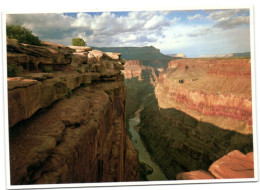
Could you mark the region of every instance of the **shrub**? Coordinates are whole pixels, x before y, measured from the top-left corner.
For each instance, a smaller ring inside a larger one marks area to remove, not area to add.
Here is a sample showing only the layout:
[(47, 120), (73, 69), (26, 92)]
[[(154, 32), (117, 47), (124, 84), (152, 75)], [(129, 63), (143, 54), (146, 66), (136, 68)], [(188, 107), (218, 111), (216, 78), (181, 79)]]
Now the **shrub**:
[(69, 98), (71, 98), (72, 94), (72, 90), (69, 88), (67, 88), (68, 93), (67, 96)]
[(72, 45), (75, 46), (85, 46), (86, 44), (86, 43), (83, 39), (79, 38), (73, 38), (72, 41)]
[(19, 43), (24, 43), (34, 45), (41, 45), (40, 41), (38, 37), (33, 35), (31, 30), (23, 26), (18, 25), (14, 25), (10, 24), (9, 26), (8, 24), (6, 28), (7, 36), (10, 39), (17, 39)]
[(23, 67), (22, 66), (18, 66), (14, 64), (8, 64), (8, 69), (7, 67), (8, 71), (8, 77), (14, 77), (21, 73), (23, 71)]
[(83, 83), (82, 82), (81, 87), (87, 87), (88, 86), (87, 83)]
[(50, 73), (53, 72), (53, 68), (50, 66), (44, 66), (42, 69), (42, 71), (46, 73)]
[(82, 73), (83, 73), (82, 69), (80, 67), (79, 69), (78, 67), (77, 72)]
[(90, 64), (86, 66), (85, 69), (86, 72), (90, 72), (91, 70), (92, 64)]

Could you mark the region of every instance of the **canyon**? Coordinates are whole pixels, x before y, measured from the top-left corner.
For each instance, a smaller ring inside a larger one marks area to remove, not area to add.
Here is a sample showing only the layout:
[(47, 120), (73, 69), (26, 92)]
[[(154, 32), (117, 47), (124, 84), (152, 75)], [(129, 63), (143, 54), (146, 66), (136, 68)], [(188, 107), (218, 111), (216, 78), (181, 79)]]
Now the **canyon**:
[[(127, 94), (127, 118), (134, 118), (134, 111), (138, 110), (141, 104), (143, 108), (140, 114), (140, 123), (135, 127), (138, 131), (146, 147), (152, 158), (159, 166), (169, 180), (194, 179), (237, 178), (254, 178), (253, 157), (252, 103), (251, 88), (251, 64), (249, 58), (195, 58), (193, 59), (181, 59), (169, 61), (167, 66), (160, 68), (153, 68), (156, 75), (153, 77), (151, 70), (136, 60), (127, 61), (128, 66), (125, 66)], [(227, 164), (217, 166), (218, 160)], [(238, 168), (238, 165), (245, 163), (245, 168)], [(212, 175), (221, 172), (220, 176)], [(248, 159), (245, 159), (246, 155), (250, 155)]]
[(249, 57), (190, 58), (165, 56), (153, 46), (139, 47), (87, 47), (67, 46), (46, 42), (39, 46), (20, 44), (16, 41), (7, 39), (7, 61), (9, 66), (19, 66), (24, 69), (19, 75), (8, 77), (9, 146), (10, 150), (10, 162), (11, 184), (15, 185), (28, 184), (45, 184), (101, 182), (177, 180), (254, 178), (253, 125), (252, 111), (251, 62)]
[[(8, 66), (23, 67), (23, 72), (14, 77), (8, 77), (8, 102), (9, 120), (10, 176), (12, 185), (37, 184), (76, 183), (100, 182), (135, 181), (139, 179), (139, 163), (136, 151), (125, 130), (125, 104), (126, 92), (124, 82), (124, 77), (122, 73), (124, 60), (120, 58), (121, 53), (106, 53), (87, 47), (70, 47), (43, 41), (41, 46), (21, 44), (14, 40), (7, 39), (7, 58)], [(51, 73), (45, 73), (47, 65)]]

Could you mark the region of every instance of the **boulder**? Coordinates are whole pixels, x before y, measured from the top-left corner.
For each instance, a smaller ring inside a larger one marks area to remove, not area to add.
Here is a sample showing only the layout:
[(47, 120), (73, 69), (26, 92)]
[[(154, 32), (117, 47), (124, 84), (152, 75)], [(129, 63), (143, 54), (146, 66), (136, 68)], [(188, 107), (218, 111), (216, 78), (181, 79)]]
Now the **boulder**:
[(74, 50), (78, 53), (87, 52), (91, 51), (93, 49), (91, 47), (83, 46), (67, 46), (70, 48)]
[(218, 179), (239, 178), (253, 178), (254, 176), (254, 167), (253, 152), (246, 154), (246, 155), (237, 150), (234, 150), (216, 161), (210, 166), (209, 171)]
[(106, 54), (104, 55), (112, 59), (113, 60), (119, 60), (121, 56), (121, 53), (116, 53), (107, 52), (103, 53)]
[(92, 58), (92, 54), (97, 60), (98, 61), (100, 61), (104, 56), (104, 52), (97, 50), (93, 50), (89, 52), (89, 53)]
[(90, 53), (88, 55), (88, 63), (90, 64), (94, 64), (98, 62), (98, 61), (94, 54)]
[(202, 179), (215, 179), (215, 177), (208, 172), (201, 170), (197, 170), (199, 171), (184, 172), (177, 174), (176, 179), (179, 180), (187, 180)]

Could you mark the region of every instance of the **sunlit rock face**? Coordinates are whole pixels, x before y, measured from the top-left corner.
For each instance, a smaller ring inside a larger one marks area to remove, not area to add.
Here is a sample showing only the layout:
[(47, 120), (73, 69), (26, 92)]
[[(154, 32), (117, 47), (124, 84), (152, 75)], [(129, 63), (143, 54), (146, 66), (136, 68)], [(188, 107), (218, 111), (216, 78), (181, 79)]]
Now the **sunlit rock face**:
[(179, 173), (176, 177), (177, 180), (188, 180), (207, 179), (224, 179), (245, 178), (254, 178), (254, 165), (253, 152), (250, 152), (246, 154), (244, 154), (237, 150), (235, 150), (217, 160), (209, 167), (208, 171), (199, 170), (195, 171)]
[[(156, 82), (158, 77), (157, 76), (153, 67), (149, 66), (144, 66), (141, 62), (140, 60), (128, 60), (125, 62), (124, 69), (124, 73), (125, 79), (131, 79), (135, 77), (137, 77), (139, 81), (142, 81), (144, 78), (145, 73), (144, 75), (145, 72), (148, 77), (149, 75), (149, 80), (152, 85), (155, 86), (155, 82)], [(160, 72), (160, 69), (157, 71)]]
[[(44, 184), (100, 182), (135, 181), (139, 180), (139, 163), (137, 153), (130, 139), (126, 135), (125, 116), (125, 104), (126, 92), (124, 82), (124, 77), (122, 73), (124, 60), (120, 59), (120, 53), (106, 53), (86, 47), (74, 47), (70, 48), (62, 45), (45, 42), (39, 47), (26, 44), (20, 44), (15, 41), (7, 41), (7, 48), (8, 52), (7, 63), (23, 67), (23, 72), (15, 77), (8, 77), (8, 105), (9, 117), (10, 177), (12, 185), (33, 184)], [(52, 73), (42, 73), (45, 66), (53, 67)]]
[(211, 123), (221, 128), (236, 131), (245, 134), (252, 134), (252, 106), (251, 83), (251, 64), (250, 59), (222, 59), (183, 59), (170, 61), (167, 69), (163, 72), (159, 73), (158, 80), (155, 87), (155, 93), (160, 108), (174, 108), (184, 112), (197, 119), (197, 120)]
[(139, 80), (141, 80), (142, 76), (141, 77), (142, 71), (144, 68), (145, 70), (145, 66), (143, 66), (139, 60), (127, 60), (125, 63), (125, 67), (124, 74), (126, 79), (130, 79), (134, 77), (138, 77)]

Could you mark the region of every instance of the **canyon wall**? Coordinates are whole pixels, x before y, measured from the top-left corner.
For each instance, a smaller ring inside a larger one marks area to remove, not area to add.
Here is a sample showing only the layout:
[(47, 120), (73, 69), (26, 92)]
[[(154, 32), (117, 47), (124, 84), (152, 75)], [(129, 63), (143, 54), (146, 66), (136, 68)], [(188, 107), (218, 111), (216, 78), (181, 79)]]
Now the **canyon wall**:
[(124, 75), (126, 79), (130, 79), (134, 77), (138, 77), (138, 80), (142, 80), (142, 70), (146, 69), (145, 68), (145, 65), (144, 67), (140, 60), (128, 60), (126, 61), (124, 67), (125, 65)]
[[(142, 70), (143, 81), (138, 81), (135, 77), (128, 81), (126, 85), (130, 95), (128, 98), (138, 102), (143, 105), (139, 127), (139, 132), (148, 150), (152, 157), (161, 168), (166, 176), (170, 180), (174, 180), (179, 173), (200, 170), (207, 171), (214, 162), (233, 151), (237, 150), (245, 154), (253, 155), (252, 116), (251, 85), (251, 76), (250, 59), (183, 59), (169, 62), (168, 69), (161, 70), (155, 81), (155, 87), (150, 82), (151, 73), (146, 70)], [(254, 171), (252, 168), (253, 161), (251, 159), (249, 175), (244, 178), (251, 178)]]
[[(130, 139), (126, 136), (125, 125), (125, 104), (126, 92), (122, 72), (124, 62), (117, 53), (106, 53), (86, 47), (68, 47), (43, 41), (42, 46), (36, 46), (25, 44), (20, 44), (12, 40), (7, 41), (8, 58), (8, 65), (23, 66), (23, 72), (14, 77), (8, 77), (9, 136), (11, 185), (26, 184), (84, 183), (89, 182), (102, 182), (135, 181), (139, 179), (139, 163), (137, 153)], [(44, 73), (46, 66), (51, 67), (54, 72)]]
[(182, 111), (197, 119), (197, 120), (211, 123), (221, 128), (236, 131), (245, 134), (252, 134), (252, 106), (251, 83), (251, 66), (250, 59), (183, 59), (169, 62), (167, 69), (159, 74), (158, 84), (156, 82), (155, 92), (158, 103), (161, 108), (174, 108)]
[(253, 138), (251, 134), (243, 134), (233, 131), (220, 128), (217, 126), (207, 122), (198, 121), (196, 118), (190, 116), (184, 112), (171, 108), (164, 109), (159, 107), (155, 97), (150, 96), (145, 99), (147, 101), (141, 114), (141, 122), (139, 125), (140, 129), (139, 132), (147, 148), (156, 162), (161, 168), (168, 179), (175, 180), (177, 174), (190, 171), (203, 170), (207, 171), (211, 164), (225, 155), (234, 150), (238, 150), (243, 153), (246, 154), (253, 151)]

